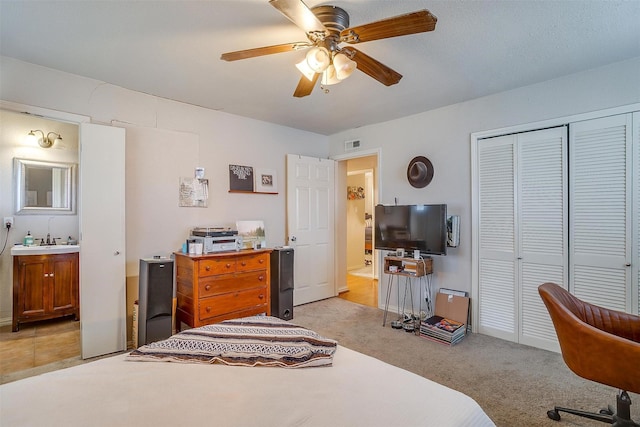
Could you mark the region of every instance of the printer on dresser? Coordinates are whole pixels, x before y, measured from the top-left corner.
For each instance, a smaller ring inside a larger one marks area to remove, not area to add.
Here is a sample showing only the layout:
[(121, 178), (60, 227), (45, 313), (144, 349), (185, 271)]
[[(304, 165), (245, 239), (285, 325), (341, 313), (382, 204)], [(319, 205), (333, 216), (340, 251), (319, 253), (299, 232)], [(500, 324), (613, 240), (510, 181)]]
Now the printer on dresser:
[(260, 314), (270, 315), (270, 257), (271, 249), (262, 249), (258, 250), (245, 250), (195, 255), (175, 252), (176, 272), (176, 332), (180, 331), (182, 322), (191, 327), (198, 327), (228, 319)]

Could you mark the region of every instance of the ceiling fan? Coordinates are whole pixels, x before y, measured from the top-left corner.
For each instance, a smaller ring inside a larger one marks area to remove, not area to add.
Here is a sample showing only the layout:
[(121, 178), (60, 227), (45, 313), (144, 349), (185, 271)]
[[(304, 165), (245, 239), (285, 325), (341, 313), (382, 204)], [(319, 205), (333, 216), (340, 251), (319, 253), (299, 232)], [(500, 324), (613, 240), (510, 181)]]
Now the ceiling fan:
[(389, 86), (398, 83), (402, 75), (385, 65), (351, 46), (341, 47), (341, 43), (353, 44), (423, 32), (434, 31), (437, 18), (426, 9), (385, 19), (364, 25), (349, 28), (349, 14), (337, 6), (323, 5), (309, 8), (300, 0), (270, 0), (269, 3), (305, 32), (308, 40), (304, 41), (223, 53), (221, 60), (232, 61), (297, 50), (309, 49), (304, 60), (296, 65), (303, 74), (294, 93), (295, 98), (309, 95), (320, 78), (323, 85), (335, 84), (347, 78), (356, 68), (383, 84)]

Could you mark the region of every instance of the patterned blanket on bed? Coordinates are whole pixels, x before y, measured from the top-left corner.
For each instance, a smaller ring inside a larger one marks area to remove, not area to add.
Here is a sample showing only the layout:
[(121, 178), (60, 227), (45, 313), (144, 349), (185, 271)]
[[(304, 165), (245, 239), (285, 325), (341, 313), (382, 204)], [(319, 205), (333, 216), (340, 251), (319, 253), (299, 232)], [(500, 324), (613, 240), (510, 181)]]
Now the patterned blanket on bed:
[(161, 361), (191, 363), (217, 363), (240, 366), (270, 366), (290, 368), (310, 367), (331, 365), (337, 345), (336, 341), (322, 337), (315, 332), (275, 317), (265, 316), (252, 316), (223, 322), (183, 331), (167, 339), (142, 346), (128, 355), (126, 360), (135, 361)]

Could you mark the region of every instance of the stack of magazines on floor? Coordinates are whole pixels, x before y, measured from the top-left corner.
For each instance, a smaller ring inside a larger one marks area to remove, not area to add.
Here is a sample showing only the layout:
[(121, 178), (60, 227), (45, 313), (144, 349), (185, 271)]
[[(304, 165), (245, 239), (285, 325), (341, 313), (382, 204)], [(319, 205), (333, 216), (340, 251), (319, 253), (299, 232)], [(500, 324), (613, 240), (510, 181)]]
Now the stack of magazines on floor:
[(451, 345), (455, 344), (465, 337), (465, 324), (457, 321), (439, 316), (433, 316), (421, 322), (420, 333), (422, 337), (445, 343)]
[(434, 315), (421, 321), (420, 326), (420, 336), (434, 341), (448, 345), (454, 345), (463, 339), (467, 331), (467, 325), (469, 314), (469, 299), (466, 292), (441, 288), (436, 295)]

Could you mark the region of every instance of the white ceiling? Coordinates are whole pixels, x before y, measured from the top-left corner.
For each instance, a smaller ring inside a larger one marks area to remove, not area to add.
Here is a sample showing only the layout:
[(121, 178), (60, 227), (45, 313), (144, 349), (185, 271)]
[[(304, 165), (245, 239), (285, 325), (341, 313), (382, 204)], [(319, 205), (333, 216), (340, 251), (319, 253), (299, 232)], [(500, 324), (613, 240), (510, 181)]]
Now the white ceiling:
[(195, 1), (116, 0), (104, 1), (63, 0), (59, 1), (0, 0), (0, 54), (157, 96), (327, 135), (347, 129), (389, 120), (523, 86), (634, 57), (640, 57), (640, 0), (595, 0), (585, 1), (551, 0), (488, 1), (434, 0), (344, 0), (328, 1), (306, 0), (306, 5), (330, 4), (344, 8), (351, 16), (351, 27), (426, 8), (438, 18), (436, 29), (432, 32), (362, 43), (356, 47), (405, 76), (397, 85), (386, 87), (359, 71), (325, 94), (317, 85), (310, 96), (299, 99), (292, 96), (300, 76), (294, 65), (304, 56), (303, 52), (289, 52), (232, 62), (220, 61), (220, 54), (224, 52), (306, 40), (305, 34), (265, 0)]

